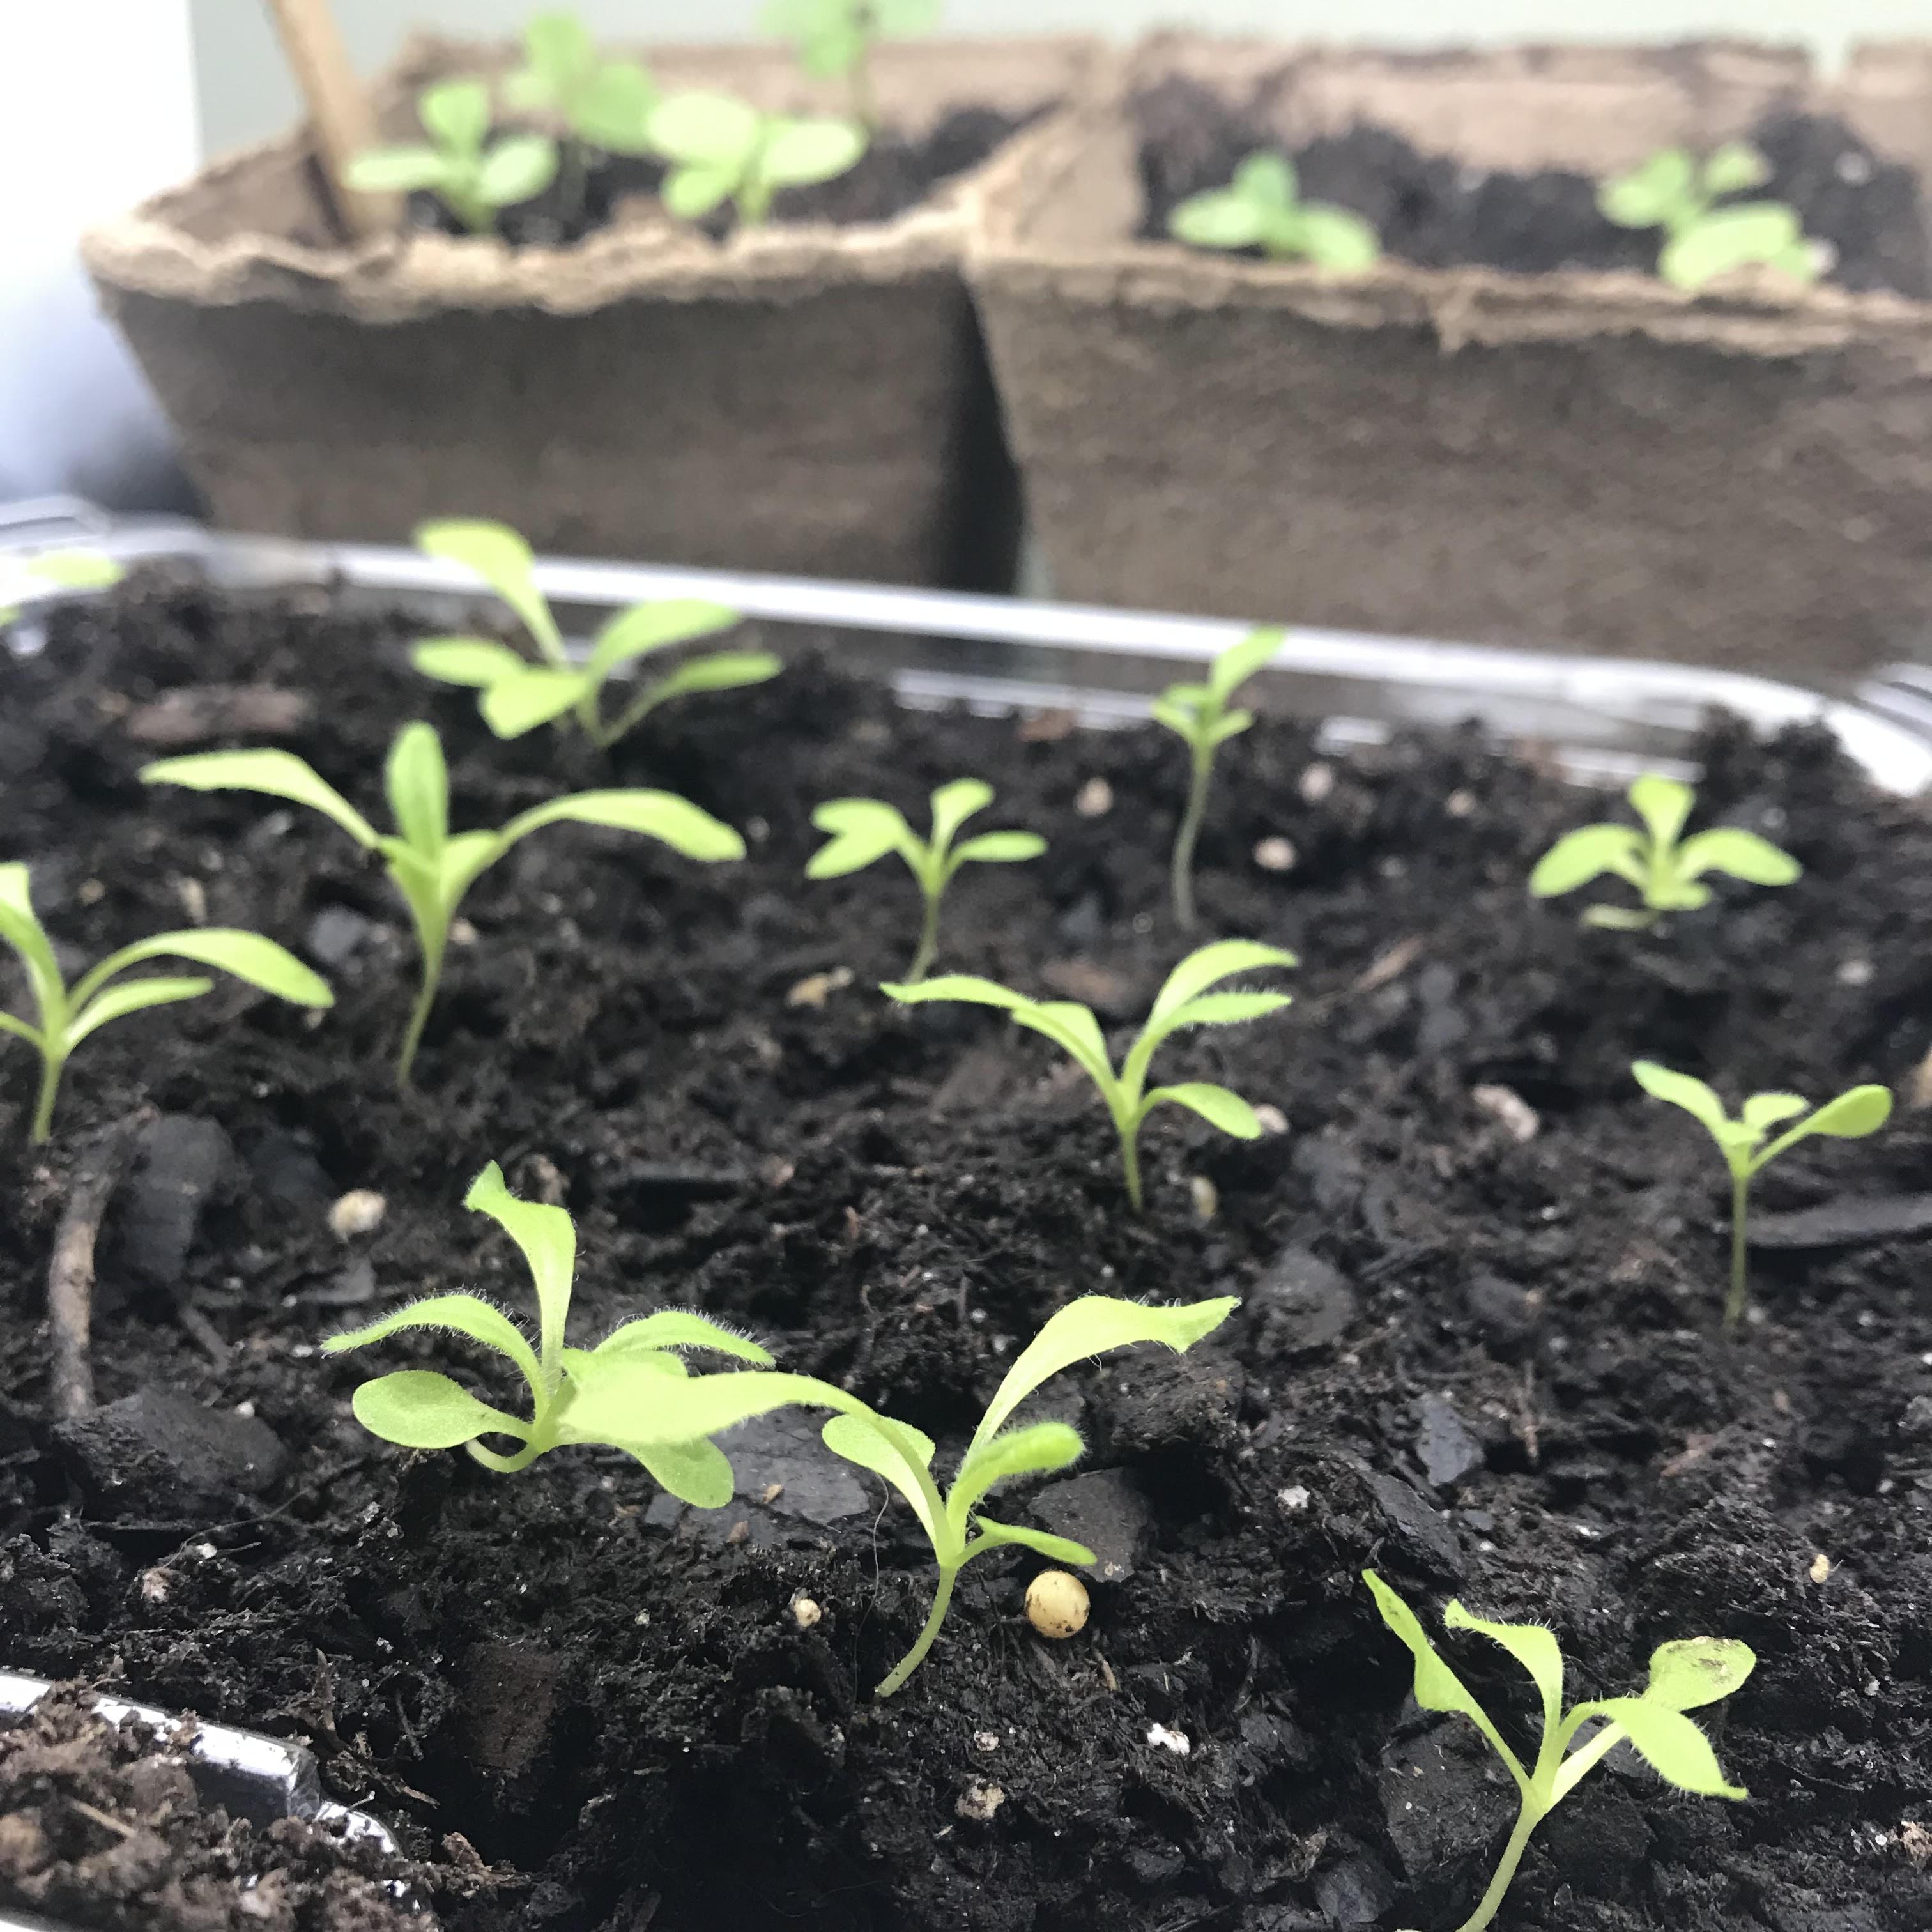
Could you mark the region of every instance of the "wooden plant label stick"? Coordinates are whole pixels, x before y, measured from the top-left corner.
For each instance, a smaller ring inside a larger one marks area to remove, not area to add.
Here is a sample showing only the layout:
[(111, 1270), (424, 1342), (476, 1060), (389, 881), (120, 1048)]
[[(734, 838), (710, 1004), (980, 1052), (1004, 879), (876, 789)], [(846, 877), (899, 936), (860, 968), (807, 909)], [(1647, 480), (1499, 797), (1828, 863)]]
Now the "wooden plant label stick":
[(369, 239), (398, 229), (401, 219), (398, 198), (394, 195), (350, 190), (341, 181), (342, 170), (351, 157), (376, 145), (376, 128), (367, 93), (350, 64), (339, 28), (327, 0), (269, 0), (288, 62), (302, 90), (317, 143), (327, 196), (344, 234), (351, 240)]

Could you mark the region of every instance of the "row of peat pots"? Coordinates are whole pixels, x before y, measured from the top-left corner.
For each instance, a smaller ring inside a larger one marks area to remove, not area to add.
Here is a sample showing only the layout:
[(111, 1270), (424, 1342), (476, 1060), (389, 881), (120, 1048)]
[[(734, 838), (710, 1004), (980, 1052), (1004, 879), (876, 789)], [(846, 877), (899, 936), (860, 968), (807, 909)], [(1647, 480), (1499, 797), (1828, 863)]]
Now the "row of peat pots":
[[(776, 220), (736, 231), (672, 220), (649, 169), (601, 163), (600, 220), (565, 242), (506, 218), (496, 238), (454, 238), (421, 222), (352, 247), (332, 239), (304, 132), (236, 154), (87, 238), (89, 268), (159, 394), (216, 521), (305, 537), (398, 540), (421, 519), (460, 512), (512, 522), (546, 551), (988, 589), (1011, 584), (1022, 494), (1056, 592), (1072, 599), (1835, 676), (1912, 651), (1932, 592), (1932, 273), (1922, 183), (1932, 161), (1932, 46), (1866, 46), (1828, 80), (1798, 52), (1741, 44), (1404, 55), (1160, 35), (1124, 55), (1073, 40), (902, 42), (874, 56), (882, 136), (848, 180), (778, 200)], [(1658, 235), (1612, 226), (1598, 210), (1599, 184), (1673, 146), (1705, 156), (1736, 140), (1754, 144), (1825, 272), (1810, 284), (1762, 268), (1685, 290), (1658, 276)], [(1168, 234), (1172, 208), (1265, 151), (1294, 160), (1304, 196), (1356, 209), (1381, 235), (1382, 259), (1356, 271), (1185, 246)], [(778, 48), (651, 50), (661, 85), (726, 88), (770, 112), (826, 109), (832, 98)], [(417, 40), (376, 93), (385, 131), (406, 136), (426, 82), (506, 67), (515, 50)]]

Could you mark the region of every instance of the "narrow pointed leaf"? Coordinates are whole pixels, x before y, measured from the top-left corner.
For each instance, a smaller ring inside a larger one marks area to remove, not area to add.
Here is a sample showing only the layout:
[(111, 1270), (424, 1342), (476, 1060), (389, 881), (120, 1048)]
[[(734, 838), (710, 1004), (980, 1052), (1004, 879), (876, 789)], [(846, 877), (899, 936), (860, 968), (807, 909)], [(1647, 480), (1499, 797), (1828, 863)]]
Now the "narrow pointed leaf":
[(460, 565), (478, 575), (514, 613), (538, 643), (545, 658), (555, 662), (564, 656), (562, 640), (547, 602), (536, 586), (534, 553), (521, 534), (502, 523), (478, 519), (444, 519), (424, 523), (415, 531), (414, 542), (424, 554)]
[(743, 621), (740, 613), (715, 602), (693, 598), (673, 598), (638, 604), (620, 613), (600, 630), (585, 669), (599, 682), (616, 668), (660, 649), (730, 629)]
[(967, 862), (1012, 863), (1028, 861), (1042, 855), (1046, 849), (1046, 841), (1039, 835), (1020, 830), (982, 834), (961, 842), (950, 855), (954, 866)]
[(1192, 1112), (1226, 1135), (1246, 1141), (1259, 1138), (1262, 1132), (1262, 1122), (1249, 1102), (1226, 1088), (1211, 1083), (1189, 1082), (1155, 1088), (1148, 1093), (1142, 1103), (1143, 1114), (1160, 1104), (1173, 1104)]
[(908, 835), (889, 826), (881, 825), (848, 831), (835, 836), (811, 856), (806, 869), (806, 878), (819, 880), (848, 875), (868, 866), (884, 856), (902, 850), (902, 840)]
[(142, 768), (139, 776), (143, 783), (175, 784), (202, 791), (244, 790), (283, 798), (322, 812), (368, 849), (376, 847), (379, 837), (369, 822), (299, 758), (281, 750), (254, 750), (196, 754), (156, 761)]
[(1414, 1664), (1413, 1695), (1424, 1709), (1468, 1715), (1488, 1729), (1487, 1715), (1457, 1676), (1442, 1658), (1409, 1606), (1373, 1571), (1362, 1573), (1385, 1624), (1409, 1649)]
[(1682, 1108), (1702, 1123), (1720, 1144), (1727, 1144), (1726, 1134), (1732, 1124), (1718, 1096), (1703, 1082), (1648, 1060), (1639, 1060), (1632, 1064), (1633, 1076), (1648, 1094)]
[(629, 721), (633, 724), (662, 704), (682, 696), (745, 688), (770, 680), (783, 670), (782, 661), (772, 653), (764, 652), (720, 652), (692, 658), (679, 664), (652, 685)]
[(470, 637), (448, 637), (423, 640), (411, 647), (410, 662), (418, 670), (442, 682), (468, 688), (485, 688), (506, 677), (516, 675), (530, 668), (526, 661), (508, 646), (496, 640)]
[(1154, 720), (1192, 744), (1199, 728), (1200, 714), (1197, 706), (1180, 701), (1171, 693), (1154, 700), (1150, 711)]
[(404, 726), (394, 741), (386, 764), (386, 791), (399, 833), (409, 844), (421, 853), (431, 853), (441, 848), (448, 834), (448, 775), (441, 742), (431, 726), (416, 722)]
[(948, 1509), (956, 1522), (962, 1523), (974, 1504), (998, 1483), (1025, 1475), (1049, 1472), (1068, 1466), (1084, 1453), (1084, 1444), (1078, 1431), (1064, 1422), (1047, 1421), (1012, 1430), (989, 1438), (968, 1454), (961, 1466), (947, 1497)]
[(1069, 1053), (1096, 1083), (1111, 1104), (1118, 1084), (1097, 1020), (1090, 1009), (1076, 1002), (1027, 1003), (1012, 1010), (1016, 1022), (1049, 1038)]
[(746, 851), (742, 838), (735, 830), (691, 802), (674, 794), (644, 789), (589, 791), (556, 800), (520, 815), (504, 828), (502, 836), (506, 845), (544, 826), (559, 822), (579, 822), (650, 836), (688, 859), (710, 862), (742, 860)]
[(880, 990), (902, 1004), (919, 1004), (938, 999), (988, 1006), (1016, 1012), (1034, 1004), (995, 982), (975, 976), (952, 974), (913, 984), (885, 982)]
[(1213, 985), (1234, 974), (1265, 967), (1293, 968), (1298, 962), (1294, 953), (1253, 940), (1237, 939), (1221, 941), (1200, 948), (1181, 961), (1170, 974), (1155, 1000), (1150, 1015), (1150, 1024), (1180, 1006)]
[(404, 1370), (362, 1384), (353, 1393), (351, 1406), (358, 1421), (371, 1433), (400, 1446), (420, 1449), (441, 1449), (457, 1447), (486, 1433), (502, 1433), (528, 1440), (528, 1425), (480, 1401), (447, 1376), (433, 1371)]
[(63, 1002), (64, 980), (56, 956), (32, 903), (30, 868), (16, 862), (0, 864), (0, 935), (20, 953), (34, 987), (37, 1001), (44, 1012), (57, 1010)]
[(595, 1354), (608, 1358), (638, 1351), (701, 1348), (766, 1366), (773, 1359), (764, 1346), (686, 1309), (665, 1310), (624, 1323), (597, 1346)]
[(1004, 1376), (973, 1438), (969, 1458), (998, 1431), (1024, 1398), (1054, 1375), (1079, 1361), (1123, 1347), (1151, 1342), (1183, 1352), (1220, 1324), (1239, 1304), (1238, 1297), (1221, 1297), (1174, 1306), (1157, 1307), (1111, 1297), (1085, 1296), (1054, 1312)]
[(459, 1334), (508, 1358), (535, 1388), (541, 1382), (537, 1356), (522, 1331), (501, 1311), (479, 1298), (464, 1293), (427, 1297), (358, 1328), (328, 1337), (322, 1344), (323, 1353), (333, 1354), (362, 1348), (408, 1330), (424, 1328)]
[(933, 844), (936, 848), (946, 846), (964, 821), (993, 802), (994, 789), (980, 779), (961, 778), (938, 788), (930, 796)]
[(157, 958), (178, 958), (216, 968), (290, 1003), (313, 1008), (328, 1008), (334, 1002), (327, 982), (278, 943), (260, 934), (236, 928), (211, 928), (166, 932), (134, 944), (108, 957), (76, 984), (73, 994), (76, 1003), (84, 1002), (98, 986), (130, 966)]
[(1691, 788), (1678, 781), (1654, 774), (1646, 774), (1636, 779), (1628, 788), (1628, 800), (1645, 824), (1652, 842), (1659, 849), (1667, 849), (1676, 843), (1694, 806), (1695, 795)]
[(1802, 868), (1794, 858), (1758, 835), (1739, 829), (1719, 827), (1702, 832), (1686, 841), (1678, 854), (1674, 869), (1680, 879), (1688, 880), (1714, 870), (1748, 883), (1772, 886), (1790, 885), (1802, 875)]
[(869, 1414), (846, 1413), (833, 1416), (823, 1426), (822, 1440), (835, 1454), (885, 1479), (911, 1507), (937, 1551), (947, 1550), (949, 1532), (945, 1520), (934, 1512), (931, 1498), (913, 1471), (908, 1458), (916, 1454), (920, 1468), (929, 1469), (935, 1446), (930, 1438), (907, 1424), (896, 1424), (897, 1437), (878, 1426), (881, 1419)]
[(1694, 1794), (1742, 1800), (1750, 1795), (1744, 1788), (1731, 1785), (1725, 1778), (1712, 1747), (1694, 1720), (1679, 1712), (1640, 1697), (1605, 1700), (1590, 1708), (1610, 1718), (1624, 1733), (1636, 1750), (1666, 1782)]
[(138, 1011), (196, 998), (211, 992), (213, 982), (204, 978), (159, 976), (126, 981), (98, 994), (70, 1023), (65, 1032), (65, 1046), (70, 1050), (101, 1027)]
[(1225, 702), (1249, 679), (1274, 661), (1286, 643), (1286, 631), (1280, 627), (1262, 627), (1220, 653), (1210, 664), (1207, 686), (1216, 698)]
[(556, 1360), (561, 1348), (570, 1300), (575, 1258), (575, 1235), (571, 1216), (561, 1207), (520, 1200), (508, 1192), (498, 1164), (491, 1161), (476, 1178), (464, 1197), (464, 1207), (490, 1217), (509, 1234), (524, 1256), (532, 1277), (540, 1310), (541, 1360), (546, 1364)]
[(488, 685), (478, 706), (485, 722), (498, 738), (514, 739), (572, 710), (592, 686), (592, 682), (584, 672), (550, 666), (520, 665)]
[(1550, 1630), (1539, 1625), (1495, 1622), (1473, 1616), (1457, 1600), (1451, 1600), (1446, 1610), (1444, 1620), (1449, 1628), (1470, 1630), (1484, 1635), (1508, 1652), (1521, 1664), (1535, 1683), (1543, 1700), (1545, 1726), (1552, 1730), (1562, 1720), (1564, 1670), (1558, 1640)]
[(975, 1556), (990, 1549), (1008, 1546), (1023, 1546), (1058, 1564), (1093, 1566), (1099, 1561), (1095, 1552), (1076, 1540), (1030, 1528), (1007, 1524), (979, 1516), (974, 1522), (974, 1537), (968, 1554)]
[(1750, 1646), (1738, 1640), (1706, 1636), (1666, 1642), (1652, 1652), (1644, 1701), (1682, 1712), (1714, 1702), (1736, 1690), (1750, 1676), (1756, 1660)]
[(1529, 877), (1528, 890), (1534, 897), (1551, 897), (1565, 894), (1606, 873), (1641, 884), (1642, 837), (1634, 827), (1606, 824), (1584, 827), (1559, 839), (1538, 861)]

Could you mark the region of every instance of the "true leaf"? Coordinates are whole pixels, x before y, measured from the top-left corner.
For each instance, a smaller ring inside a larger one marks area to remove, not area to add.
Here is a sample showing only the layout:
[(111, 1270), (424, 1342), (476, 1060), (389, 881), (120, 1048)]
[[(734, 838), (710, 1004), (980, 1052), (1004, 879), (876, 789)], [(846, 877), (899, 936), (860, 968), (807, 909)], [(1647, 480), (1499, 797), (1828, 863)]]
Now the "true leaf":
[(476, 1296), (463, 1293), (426, 1297), (357, 1329), (328, 1337), (321, 1344), (324, 1354), (336, 1354), (367, 1346), (401, 1331), (422, 1328), (458, 1333), (508, 1358), (535, 1388), (542, 1380), (537, 1357), (522, 1331), (499, 1310)]
[(464, 1197), (464, 1207), (494, 1219), (511, 1237), (521, 1252), (530, 1270), (538, 1300), (541, 1320), (541, 1360), (547, 1364), (555, 1361), (561, 1348), (571, 1294), (575, 1257), (574, 1227), (570, 1215), (560, 1207), (519, 1199), (507, 1190), (499, 1166), (493, 1160), (477, 1175)]
[(478, 707), (485, 722), (497, 736), (507, 739), (517, 737), (570, 711), (592, 687), (590, 679), (584, 673), (545, 665), (521, 664), (488, 686)]
[(1634, 827), (1601, 824), (1586, 827), (1561, 838), (1540, 860), (1531, 874), (1528, 888), (1533, 896), (1544, 897), (1564, 895), (1608, 872), (1638, 883), (1642, 837)]
[(1264, 627), (1250, 632), (1246, 638), (1219, 653), (1210, 664), (1207, 684), (1215, 696), (1224, 700), (1232, 697), (1244, 682), (1266, 667), (1278, 656), (1286, 640), (1286, 632), (1280, 627)]
[(1645, 1700), (1680, 1712), (1706, 1706), (1731, 1694), (1748, 1678), (1756, 1664), (1755, 1654), (1748, 1645), (1734, 1640), (1700, 1637), (1666, 1642), (1652, 1652)]
[(402, 1446), (422, 1450), (455, 1448), (485, 1433), (503, 1433), (520, 1438), (527, 1436), (526, 1424), (480, 1401), (446, 1376), (431, 1371), (404, 1370), (358, 1385), (352, 1398), (352, 1408), (358, 1420), (373, 1434)]
[(1712, 1745), (1694, 1722), (1679, 1712), (1640, 1697), (1604, 1700), (1590, 1708), (1611, 1718), (1626, 1735), (1633, 1747), (1667, 1782), (1694, 1794), (1742, 1800), (1750, 1795), (1744, 1788), (1731, 1785), (1725, 1778)]
[(1222, 1132), (1237, 1138), (1251, 1140), (1258, 1138), (1262, 1132), (1262, 1123), (1250, 1104), (1226, 1088), (1210, 1083), (1189, 1082), (1154, 1088), (1147, 1094), (1142, 1104), (1144, 1111), (1163, 1102), (1178, 1105), (1196, 1114)]

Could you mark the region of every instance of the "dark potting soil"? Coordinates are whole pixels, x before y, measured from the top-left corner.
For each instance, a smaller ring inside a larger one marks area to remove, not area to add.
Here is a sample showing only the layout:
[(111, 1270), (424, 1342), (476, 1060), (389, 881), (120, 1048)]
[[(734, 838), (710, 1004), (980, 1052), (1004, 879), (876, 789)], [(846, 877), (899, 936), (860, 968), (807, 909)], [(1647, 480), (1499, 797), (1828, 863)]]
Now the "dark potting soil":
[[(1597, 181), (1580, 172), (1553, 170), (1523, 174), (1468, 166), (1451, 155), (1425, 154), (1402, 135), (1381, 125), (1358, 124), (1342, 135), (1322, 136), (1292, 152), (1304, 196), (1352, 208), (1376, 227), (1385, 253), (1428, 268), (1474, 264), (1526, 274), (1564, 269), (1654, 272), (1659, 236), (1611, 224), (1596, 208)], [(1886, 289), (1914, 297), (1932, 296), (1932, 251), (1920, 186), (1911, 168), (1882, 158), (1840, 117), (1783, 112), (1767, 116), (1750, 134), (1773, 169), (1771, 181), (1747, 197), (1781, 200), (1800, 214), (1806, 235), (1830, 242), (1835, 260), (1826, 279), (1853, 290)], [(1260, 148), (1282, 152), (1262, 120), (1244, 116), (1201, 83), (1173, 76), (1145, 89), (1135, 101), (1144, 210), (1142, 237), (1164, 240), (1172, 211), (1190, 195), (1226, 185), (1241, 160)]]
[[(1757, 1671), (1706, 1720), (1746, 1803), (1694, 1799), (1613, 1759), (1538, 1831), (1500, 1923), (1514, 1932), (1921, 1932), (1932, 1920), (1932, 1304), (1894, 1197), (1924, 1193), (1932, 1114), (1906, 1110), (1869, 1142), (1806, 1144), (1760, 1181), (1766, 1214), (1832, 1207), (1841, 1225), (1756, 1256), (1756, 1316), (1733, 1345), (1719, 1338), (1725, 1193), (1701, 1130), (1630, 1082), (1640, 1052), (1749, 1090), (1912, 1082), (1932, 1042), (1932, 824), (1924, 806), (1876, 799), (1814, 733), (1760, 746), (1714, 727), (1702, 810), (1778, 838), (1808, 869), (1790, 890), (1724, 890), (1711, 912), (1635, 941), (1525, 897), (1533, 858), (1606, 803), (1454, 732), (1325, 758), (1301, 725), (1266, 722), (1225, 750), (1201, 851), (1204, 926), (1294, 949), (1286, 1014), (1166, 1048), (1162, 1077), (1220, 1078), (1277, 1109), (1285, 1130), (1238, 1144), (1170, 1109), (1148, 1128), (1148, 1212), (1130, 1216), (1098, 1102), (1042, 1042), (977, 1009), (894, 1010), (870, 991), (910, 950), (915, 896), (897, 868), (808, 885), (811, 806), (851, 793), (920, 808), (933, 784), (972, 771), (998, 788), (985, 824), (1036, 826), (1052, 844), (1035, 865), (969, 868), (952, 890), (943, 964), (1079, 998), (1130, 1024), (1184, 945), (1162, 908), (1181, 760), (1166, 734), (906, 712), (837, 670), (838, 640), (778, 637), (790, 668), (758, 692), (670, 709), (605, 765), (555, 734), (496, 744), (464, 699), (394, 668), (399, 627), (299, 597), (229, 596), (153, 580), (59, 619), (44, 656), (0, 661), (0, 824), (70, 963), (192, 916), (254, 927), (297, 945), (334, 980), (339, 1004), (319, 1021), (238, 988), (110, 1027), (75, 1056), (53, 1144), (22, 1147), (28, 1056), (0, 1057), (0, 1617), (7, 1664), (311, 1742), (334, 1795), (389, 1820), (440, 1922), (460, 1930), (1151, 1932), (1450, 1926), (1470, 1909), (1508, 1827), (1508, 1790), (1465, 1721), (1423, 1716), (1358, 1575), (1372, 1562), (1437, 1629), (1445, 1599), (1556, 1630), (1578, 1696), (1634, 1688), (1656, 1643), (1704, 1632), (1748, 1641)], [(970, 1570), (933, 1655), (895, 1700), (870, 1694), (926, 1614), (932, 1570), (905, 1510), (788, 1416), (736, 1433), (736, 1504), (683, 1510), (618, 1453), (562, 1450), (506, 1479), (454, 1453), (405, 1456), (358, 1430), (347, 1398), (364, 1376), (412, 1363), (456, 1369), (500, 1400), (508, 1382), (448, 1340), (322, 1359), (320, 1340), (422, 1293), (470, 1287), (527, 1312), (520, 1261), (459, 1196), (489, 1158), (577, 1216), (578, 1339), (657, 1305), (698, 1306), (958, 1448), (1016, 1349), (1071, 1295), (1243, 1296), (1240, 1314), (1186, 1358), (1136, 1350), (1059, 1378), (1038, 1402), (1088, 1436), (1075, 1473), (1006, 1496), (1001, 1513), (1082, 1535), (1102, 1556), (1087, 1630), (1049, 1645), (1019, 1615), (1033, 1558), (993, 1556)], [(620, 834), (561, 826), (531, 838), (474, 890), (410, 1101), (386, 1077), (411, 974), (400, 908), (350, 842), (311, 812), (140, 787), (143, 760), (196, 741), (285, 743), (373, 811), (390, 733), (413, 715), (443, 732), (462, 825), (613, 778), (677, 788), (746, 830), (745, 862), (704, 868)], [(101, 1412), (63, 1424), (50, 1414), (44, 1279), (69, 1178), (103, 1128), (153, 1107), (104, 1233), (94, 1351)], [(1530, 1687), (1499, 1651), (1459, 1638), (1447, 1650), (1520, 1741), (1531, 1732)], [(328, 1205), (352, 1188), (385, 1197), (379, 1226), (338, 1238)], [(297, 1886), (277, 1925), (340, 1925)], [(146, 1828), (134, 1792), (95, 1807)], [(74, 1882), (105, 1840), (73, 1838)]]
[[(780, 191), (773, 199), (772, 218), (776, 222), (826, 222), (842, 226), (884, 222), (916, 207), (952, 177), (977, 166), (1034, 117), (968, 106), (952, 110), (925, 134), (916, 139), (888, 128), (879, 131), (855, 166), (830, 182)], [(599, 154), (586, 166), (580, 158), (568, 157), (556, 181), (532, 201), (500, 212), (498, 234), (514, 245), (566, 246), (611, 224), (627, 197), (656, 196), (668, 170), (651, 158)], [(410, 220), (418, 228), (458, 236), (467, 232), (437, 197), (424, 191), (409, 197)], [(714, 240), (722, 240), (736, 224), (728, 205), (701, 224)]]

